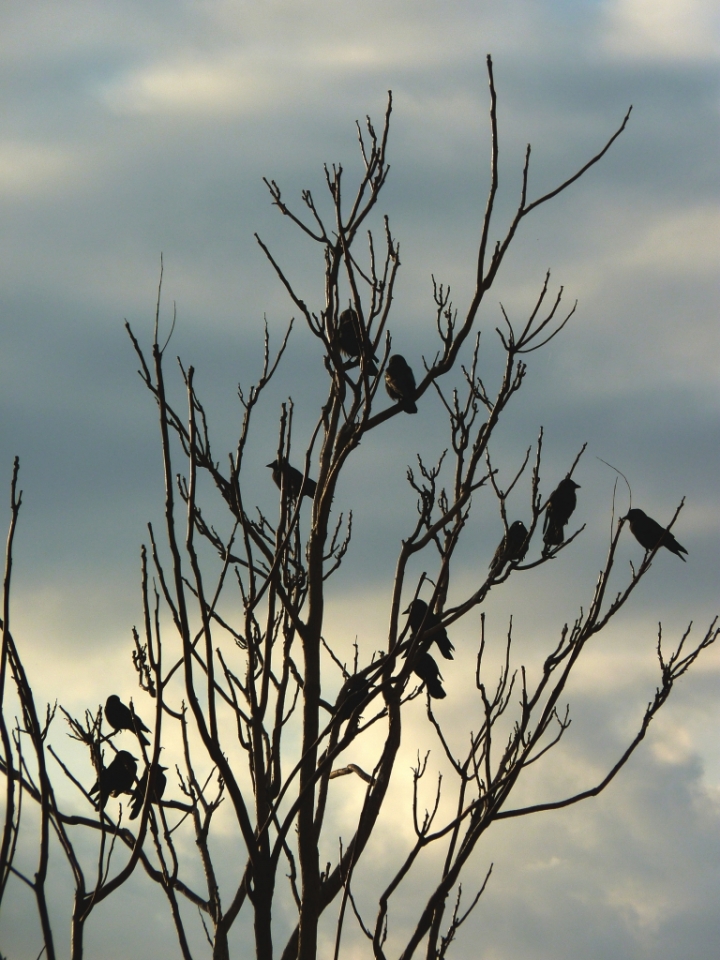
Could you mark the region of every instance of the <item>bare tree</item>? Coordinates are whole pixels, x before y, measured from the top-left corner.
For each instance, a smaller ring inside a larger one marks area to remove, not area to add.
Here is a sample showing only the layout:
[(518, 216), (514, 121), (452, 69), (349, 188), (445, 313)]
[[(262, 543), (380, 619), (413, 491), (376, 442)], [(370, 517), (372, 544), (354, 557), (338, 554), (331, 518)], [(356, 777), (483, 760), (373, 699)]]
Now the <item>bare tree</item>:
[[(145, 740), (133, 703), (121, 723), (99, 708), (78, 718), (63, 710), (71, 736), (88, 747), (87, 767), (75, 772), (47, 737), (56, 709), (40, 718), (10, 625), (11, 549), (21, 501), (15, 462), (4, 589), (0, 735), (6, 788), (0, 893), (10, 881), (23, 883), (35, 893), (45, 955), (56, 956), (45, 892), (48, 858), (63, 853), (71, 869), (76, 891), (70, 920), (73, 960), (83, 956), (83, 930), (94, 909), (142, 869), (166, 894), (182, 957), (191, 958), (191, 907), (199, 911), (212, 957), (229, 958), (229, 933), (244, 910), (252, 919), (257, 959), (310, 960), (318, 955), (318, 924), (327, 910), (336, 918), (334, 957), (340, 956), (344, 924), (352, 919), (367, 939), (367, 956), (388, 958), (388, 924), (394, 896), (432, 848), (442, 851), (437, 875), (397, 955), (408, 960), (421, 948), (429, 959), (445, 957), (459, 928), (478, 902), (490, 873), (467, 904), (461, 901), (461, 873), (481, 837), (495, 822), (571, 805), (603, 791), (627, 762), (677, 681), (718, 636), (717, 620), (694, 642), (689, 627), (668, 653), (658, 635), (659, 684), (634, 737), (602, 780), (573, 795), (533, 806), (513, 806), (511, 794), (526, 769), (549, 754), (570, 724), (560, 701), (588, 641), (612, 621), (652, 566), (661, 537), (616, 594), (607, 595), (626, 518), (614, 519), (610, 546), (597, 581), (574, 621), (564, 626), (535, 681), (515, 656), (511, 624), (504, 639), (500, 678), (488, 679), (484, 600), (508, 581), (550, 562), (584, 530), (563, 536), (574, 501), (553, 493), (556, 518), (540, 552), (529, 550), (550, 500), (539, 484), (543, 435), (507, 481), (493, 465), (489, 446), (505, 409), (524, 384), (528, 354), (546, 347), (573, 316), (547, 275), (527, 319), (518, 323), (504, 312), (497, 332), (504, 354), (498, 389), (490, 393), (479, 373), (478, 313), (523, 218), (568, 188), (605, 155), (627, 124), (630, 112), (596, 155), (547, 194), (530, 200), (527, 147), (517, 207), (503, 240), (490, 242), (498, 183), (498, 135), (492, 63), (488, 57), (492, 177), (478, 245), (474, 295), (460, 315), (446, 286), (433, 283), (438, 348), (417, 382), (399, 361), (390, 364), (388, 405), (381, 390), (391, 354), (390, 315), (400, 262), (398, 244), (385, 217), (380, 238), (366, 227), (388, 176), (387, 148), (392, 99), (379, 132), (369, 120), (357, 133), (364, 170), (355, 189), (346, 193), (342, 166), (324, 169), (332, 216), (304, 190), (302, 214), (289, 208), (276, 181), (266, 180), (273, 205), (324, 253), (323, 302), (310, 305), (262, 239), (257, 239), (296, 310), (322, 348), (327, 392), (307, 447), (293, 445), (293, 402), (283, 403), (272, 475), (280, 491), (272, 516), (246, 502), (246, 449), (260, 399), (284, 359), (293, 323), (274, 354), (266, 326), (262, 376), (249, 390), (238, 389), (244, 418), (237, 444), (224, 461), (215, 459), (207, 413), (195, 387), (193, 366), (179, 366), (186, 399), (183, 407), (169, 399), (159, 295), (153, 339), (147, 348), (128, 325), (142, 380), (157, 404), (165, 479), (164, 528), (150, 530), (141, 565), (143, 621), (133, 632), (133, 657), (152, 734)], [(383, 651), (357, 643), (351, 666), (326, 629), (327, 581), (348, 557), (353, 521), (333, 508), (337, 484), (363, 438), (426, 397), (436, 395), (448, 418), (448, 448), (438, 461), (407, 472), (418, 518), (399, 546)], [(424, 695), (428, 720), (453, 776), (439, 784), (432, 809), (421, 814), (420, 786), (428, 763), (420, 758), (413, 774), (415, 840), (393, 876), (378, 876), (375, 915), (362, 915), (351, 886), (389, 793), (402, 738), (405, 704)], [(459, 756), (432, 707), (445, 692), (432, 651), (453, 656), (446, 628), (471, 613), (480, 623), (475, 675), (480, 720)], [(473, 508), (496, 501), (506, 533), (484, 578), (469, 594), (450, 604), (451, 562)], [(321, 864), (334, 777), (355, 776), (363, 795), (359, 813), (331, 863)], [(210, 842), (220, 811), (238, 834), (235, 877), (222, 885)], [(28, 801), (38, 812), (38, 866), (30, 876), (16, 865), (17, 844)], [(528, 490), (531, 525), (509, 521), (508, 496), (524, 481)], [(62, 775), (77, 788), (77, 806), (61, 809), (52, 782)], [(138, 767), (112, 740), (122, 725), (137, 736)], [(296, 909), (295, 927), (276, 944), (278, 903)], [(201, 887), (190, 880), (186, 835), (192, 836), (204, 879)], [(369, 770), (352, 760), (359, 744), (370, 743), (376, 760)], [(96, 837), (94, 860), (87, 858), (87, 836)], [(459, 375), (450, 390), (443, 379), (454, 370)], [(132, 793), (132, 822), (126, 820), (127, 794)], [(571, 480), (584, 446), (566, 472)], [(417, 579), (410, 572), (419, 562), (426, 571)], [(21, 719), (8, 719), (17, 702)]]

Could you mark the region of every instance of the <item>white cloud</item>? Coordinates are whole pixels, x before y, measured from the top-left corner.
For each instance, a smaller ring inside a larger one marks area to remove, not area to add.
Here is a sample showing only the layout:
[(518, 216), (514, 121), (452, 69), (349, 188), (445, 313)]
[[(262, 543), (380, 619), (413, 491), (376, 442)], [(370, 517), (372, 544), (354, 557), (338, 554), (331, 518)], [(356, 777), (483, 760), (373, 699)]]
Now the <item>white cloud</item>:
[(76, 162), (70, 152), (60, 147), (17, 141), (0, 142), (0, 194), (10, 195), (35, 194), (55, 187), (61, 182), (66, 186), (70, 176), (77, 167)]
[(643, 235), (639, 237), (623, 259), (625, 264), (631, 268), (635, 266), (660, 271), (670, 270), (687, 275), (715, 271), (720, 267), (720, 208), (708, 205), (685, 209), (668, 211), (649, 225)]
[(277, 80), (273, 79), (266, 65), (253, 70), (247, 62), (240, 58), (229, 58), (221, 63), (194, 58), (161, 63), (127, 73), (104, 88), (101, 94), (111, 108), (121, 113), (181, 113), (203, 114), (244, 113), (262, 110), (279, 93)]
[(720, 56), (720, 11), (715, 0), (609, 0), (605, 7), (606, 21), (605, 44), (609, 52), (628, 58), (672, 60), (706, 60)]

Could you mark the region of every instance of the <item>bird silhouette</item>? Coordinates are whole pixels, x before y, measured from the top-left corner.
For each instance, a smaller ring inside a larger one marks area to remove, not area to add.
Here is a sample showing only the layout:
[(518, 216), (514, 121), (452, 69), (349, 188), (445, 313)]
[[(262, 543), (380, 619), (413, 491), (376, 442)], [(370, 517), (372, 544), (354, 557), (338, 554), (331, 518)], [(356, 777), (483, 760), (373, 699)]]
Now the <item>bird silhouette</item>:
[[(429, 633), (431, 629), (440, 625), (441, 619), (437, 614), (428, 610), (428, 606), (423, 600), (415, 599), (404, 613), (408, 615), (413, 638), (422, 627), (424, 633)], [(430, 642), (434, 641), (445, 659), (452, 660), (454, 647), (450, 640), (444, 627), (440, 627), (437, 631), (433, 633)]]
[[(160, 765), (153, 765), (152, 770), (150, 793), (150, 802), (158, 804), (162, 797), (167, 783), (167, 779), (164, 772), (167, 768)], [(143, 804), (147, 787), (149, 767), (146, 767), (140, 780), (133, 794), (131, 812), (129, 817), (130, 821), (136, 819), (139, 814)]]
[(564, 478), (550, 496), (547, 503), (543, 531), (543, 538), (545, 545), (549, 547), (561, 544), (564, 539), (564, 528), (576, 507), (577, 501), (576, 490), (581, 487), (568, 476)]
[(308, 477), (303, 484), (303, 474), (297, 469), (284, 460), (276, 460), (266, 466), (272, 470), (272, 479), (278, 489), (282, 489), (282, 481), (284, 477), (285, 487), (290, 499), (295, 500), (301, 490), (301, 495), (314, 499), (317, 487), (317, 483)]
[(143, 732), (150, 733), (149, 729), (136, 714), (134, 718), (129, 708), (122, 703), (117, 695), (112, 695), (107, 698), (105, 706), (105, 717), (108, 723), (113, 727), (115, 732), (122, 730), (128, 730), (136, 734), (141, 744), (149, 745), (150, 741), (143, 736)]
[(335, 705), (335, 717), (340, 722), (349, 719), (355, 709), (362, 704), (370, 689), (370, 683), (367, 677), (360, 675), (353, 675), (347, 680), (339, 692)]
[(516, 520), (511, 525), (498, 546), (490, 565), (491, 574), (495, 577), (500, 576), (506, 564), (515, 561), (523, 561), (529, 546), (527, 529), (522, 521)]
[(109, 766), (101, 771), (95, 784), (89, 792), (91, 796), (97, 792), (98, 796), (96, 805), (98, 810), (104, 808), (110, 796), (117, 797), (120, 793), (131, 793), (137, 769), (136, 758), (127, 751), (118, 752)]
[(388, 395), (400, 404), (402, 410), (410, 414), (417, 414), (417, 407), (415, 403), (416, 384), (412, 370), (402, 355), (396, 354), (389, 357), (385, 373), (385, 384)]
[(369, 375), (374, 376), (378, 371), (376, 364), (377, 358), (373, 352), (372, 346), (355, 310), (350, 307), (339, 314), (336, 332), (336, 341), (342, 353), (355, 361), (352, 365), (360, 361), (361, 354), (364, 358), (367, 371)]
[(413, 664), (413, 669), (416, 675), (424, 682), (431, 697), (435, 699), (442, 699), (446, 697), (446, 693), (441, 684), (441, 677), (438, 666), (432, 656), (427, 652), (422, 652), (417, 655)]
[(676, 539), (672, 533), (666, 530), (659, 523), (639, 509), (633, 508), (623, 519), (629, 520), (631, 531), (640, 545), (644, 547), (646, 551), (650, 551), (661, 544), (685, 562), (685, 558), (681, 555), (688, 552)]

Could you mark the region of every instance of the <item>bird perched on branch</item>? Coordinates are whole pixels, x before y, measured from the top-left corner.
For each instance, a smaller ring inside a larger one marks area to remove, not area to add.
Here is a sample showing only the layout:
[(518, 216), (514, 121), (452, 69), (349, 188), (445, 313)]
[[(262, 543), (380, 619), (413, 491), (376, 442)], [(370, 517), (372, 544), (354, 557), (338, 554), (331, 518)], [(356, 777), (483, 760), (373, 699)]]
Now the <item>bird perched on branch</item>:
[(576, 490), (581, 487), (567, 475), (559, 484), (550, 496), (547, 503), (543, 531), (543, 540), (547, 547), (561, 544), (564, 539), (564, 528), (576, 507), (577, 501)]
[(446, 697), (446, 693), (443, 688), (441, 682), (441, 676), (437, 664), (431, 655), (427, 652), (423, 652), (418, 654), (413, 664), (413, 669), (415, 673), (426, 685), (430, 696), (435, 699), (442, 699)]
[(491, 574), (495, 577), (499, 576), (507, 563), (515, 561), (523, 561), (529, 546), (527, 529), (522, 521), (516, 520), (511, 525), (497, 548), (490, 566)]
[[(150, 802), (158, 804), (162, 797), (167, 783), (167, 779), (164, 772), (167, 768), (160, 765), (153, 765), (152, 770), (150, 792)], [(139, 814), (143, 804), (147, 787), (149, 767), (146, 767), (142, 777), (139, 782), (133, 794), (131, 812), (129, 817), (130, 821), (136, 819)]]
[(411, 415), (417, 413), (417, 407), (415, 403), (416, 384), (412, 370), (402, 355), (396, 354), (389, 357), (385, 375), (385, 384), (388, 395), (394, 400), (398, 402), (403, 410)]
[(127, 751), (119, 751), (107, 768), (102, 769), (95, 784), (89, 792), (90, 796), (98, 792), (97, 809), (103, 809), (110, 796), (117, 797), (120, 793), (131, 793), (137, 769), (136, 758)]
[(681, 555), (688, 552), (676, 539), (673, 534), (665, 529), (656, 521), (639, 509), (635, 508), (630, 510), (626, 516), (622, 518), (629, 520), (631, 531), (640, 545), (644, 547), (646, 551), (650, 551), (661, 544), (685, 562), (685, 558)]
[(342, 353), (357, 362), (363, 355), (368, 374), (373, 376), (377, 374), (378, 369), (375, 363), (377, 359), (373, 352), (372, 346), (355, 310), (350, 307), (339, 314), (336, 332), (336, 341)]
[(141, 744), (149, 745), (150, 741), (143, 736), (143, 732), (150, 733), (149, 729), (136, 714), (134, 718), (129, 708), (122, 703), (117, 695), (110, 695), (107, 700), (105, 706), (105, 717), (108, 723), (114, 728), (115, 732), (122, 730), (128, 730), (136, 734)]
[[(440, 626), (441, 618), (433, 612), (428, 610), (428, 606), (423, 600), (415, 599), (404, 613), (408, 615), (413, 638), (422, 626), (424, 634), (429, 633), (431, 629)], [(432, 634), (430, 640), (435, 642), (444, 658), (450, 660), (454, 659), (452, 652), (454, 648), (444, 627), (440, 627), (437, 631)]]
[(363, 703), (370, 689), (370, 683), (367, 677), (360, 675), (353, 675), (345, 682), (338, 695), (335, 706), (335, 718), (341, 722), (350, 718), (351, 714)]
[(297, 499), (299, 491), (304, 496), (314, 499), (317, 487), (317, 483), (308, 477), (303, 484), (303, 474), (297, 469), (284, 460), (276, 460), (266, 466), (272, 470), (272, 479), (278, 489), (282, 489), (282, 482), (284, 478), (286, 490), (291, 500)]

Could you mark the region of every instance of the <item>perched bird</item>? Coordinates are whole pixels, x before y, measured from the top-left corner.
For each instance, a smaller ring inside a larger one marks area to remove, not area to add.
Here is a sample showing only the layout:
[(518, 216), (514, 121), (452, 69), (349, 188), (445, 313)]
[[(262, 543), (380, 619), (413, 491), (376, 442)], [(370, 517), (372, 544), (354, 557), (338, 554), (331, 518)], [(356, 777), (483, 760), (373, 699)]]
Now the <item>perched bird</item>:
[(365, 359), (365, 363), (368, 374), (375, 376), (378, 371), (376, 364), (372, 361), (377, 361), (377, 357), (373, 354), (372, 346), (364, 330), (354, 309), (348, 308), (339, 314), (336, 333), (336, 341), (342, 353), (358, 362), (362, 354)]
[[(427, 633), (433, 628), (440, 624), (441, 618), (436, 614), (428, 610), (428, 605), (420, 599), (415, 599), (404, 613), (408, 615), (409, 623), (414, 637), (423, 626), (423, 633)], [(440, 627), (436, 632), (432, 634), (431, 640), (436, 643), (444, 659), (452, 660), (454, 647), (450, 640), (444, 627)]]
[(385, 385), (388, 394), (393, 400), (398, 402), (403, 410), (411, 415), (417, 413), (417, 407), (414, 401), (416, 389), (415, 379), (412, 370), (402, 355), (396, 354), (389, 357), (385, 375)]
[(286, 489), (290, 498), (296, 500), (302, 485), (301, 496), (308, 496), (310, 499), (314, 499), (317, 487), (317, 483), (308, 477), (303, 484), (303, 474), (297, 469), (284, 460), (276, 460), (266, 466), (272, 470), (272, 479), (278, 489), (282, 489), (282, 479), (284, 478)]
[(362, 704), (370, 689), (370, 683), (367, 677), (360, 675), (353, 675), (345, 682), (338, 695), (335, 706), (335, 718), (341, 722), (349, 719), (354, 710)]
[(444, 690), (440, 681), (441, 677), (437, 664), (431, 655), (427, 652), (423, 652), (418, 655), (413, 665), (413, 670), (420, 679), (424, 681), (431, 697), (435, 699), (442, 699), (446, 697), (446, 693)]
[(137, 769), (136, 758), (127, 751), (119, 751), (107, 768), (102, 769), (96, 782), (89, 792), (91, 796), (98, 792), (97, 809), (103, 809), (110, 795), (115, 797), (122, 793), (131, 793)]
[(577, 497), (575, 491), (581, 487), (568, 476), (564, 478), (550, 496), (547, 504), (543, 532), (543, 538), (545, 545), (549, 547), (561, 544), (564, 539), (564, 528), (576, 507)]
[[(164, 771), (168, 768), (158, 765), (152, 766), (152, 772), (150, 792), (150, 802), (157, 804), (162, 797), (166, 786), (167, 780)], [(148, 767), (146, 767), (142, 777), (139, 782), (133, 794), (131, 812), (129, 817), (130, 821), (136, 819), (139, 814), (143, 804), (147, 787), (148, 779)]]
[(637, 540), (647, 551), (651, 551), (659, 544), (665, 547), (685, 562), (685, 558), (681, 555), (688, 552), (676, 539), (672, 533), (665, 530), (657, 521), (646, 515), (641, 509), (633, 508), (623, 519), (629, 520), (631, 531)]
[(526, 555), (529, 545), (527, 541), (528, 533), (527, 529), (522, 521), (517, 520), (512, 523), (497, 549), (490, 565), (490, 569), (493, 576), (499, 576), (507, 563), (514, 561), (522, 561)]
[(141, 744), (149, 745), (149, 740), (143, 736), (143, 732), (150, 732), (148, 728), (137, 715), (133, 716), (129, 708), (122, 703), (117, 695), (110, 695), (107, 700), (105, 706), (105, 717), (108, 723), (114, 728), (115, 732), (122, 730), (128, 730), (136, 734)]

